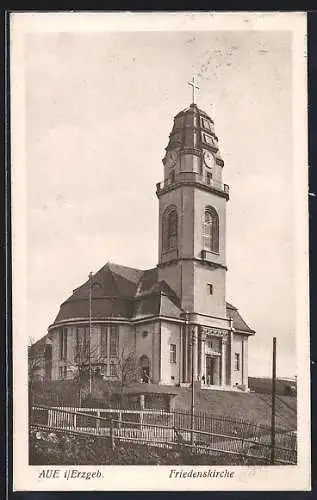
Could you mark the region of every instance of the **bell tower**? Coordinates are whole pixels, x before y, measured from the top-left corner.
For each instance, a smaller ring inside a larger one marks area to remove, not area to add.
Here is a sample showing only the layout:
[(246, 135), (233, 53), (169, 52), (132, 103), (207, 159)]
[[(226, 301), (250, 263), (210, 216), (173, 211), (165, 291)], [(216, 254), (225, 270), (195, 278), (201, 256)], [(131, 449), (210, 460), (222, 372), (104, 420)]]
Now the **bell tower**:
[(192, 80), (193, 92), (193, 101), (191, 105), (176, 115), (163, 160), (164, 170), (164, 180), (156, 185), (156, 193), (159, 200), (159, 280), (165, 280), (181, 299), (181, 306), (184, 310), (199, 315), (226, 318), (225, 284), (226, 280), (226, 203), (229, 198), (229, 187), (221, 181), (224, 163), (220, 155), (213, 120), (195, 104), (195, 82)]

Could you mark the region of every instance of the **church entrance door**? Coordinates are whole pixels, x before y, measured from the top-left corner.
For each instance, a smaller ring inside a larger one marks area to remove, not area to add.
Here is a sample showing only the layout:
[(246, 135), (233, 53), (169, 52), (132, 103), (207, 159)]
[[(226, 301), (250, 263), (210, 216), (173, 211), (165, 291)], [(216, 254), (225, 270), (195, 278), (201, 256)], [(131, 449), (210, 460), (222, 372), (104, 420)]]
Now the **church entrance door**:
[(150, 381), (150, 363), (149, 359), (146, 355), (142, 355), (140, 359), (141, 377), (141, 382), (144, 383), (149, 383)]
[(209, 355), (207, 355), (206, 358), (206, 384), (209, 385), (214, 385), (215, 383), (214, 370), (215, 372), (215, 358)]

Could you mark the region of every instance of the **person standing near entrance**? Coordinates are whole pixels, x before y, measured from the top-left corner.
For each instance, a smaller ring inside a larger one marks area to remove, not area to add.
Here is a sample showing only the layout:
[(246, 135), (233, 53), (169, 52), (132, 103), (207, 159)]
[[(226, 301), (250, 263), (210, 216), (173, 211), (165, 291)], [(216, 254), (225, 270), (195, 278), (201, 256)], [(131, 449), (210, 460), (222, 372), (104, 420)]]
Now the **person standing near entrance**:
[(150, 381), (149, 373), (148, 372), (146, 368), (143, 368), (142, 375), (142, 383), (149, 383)]

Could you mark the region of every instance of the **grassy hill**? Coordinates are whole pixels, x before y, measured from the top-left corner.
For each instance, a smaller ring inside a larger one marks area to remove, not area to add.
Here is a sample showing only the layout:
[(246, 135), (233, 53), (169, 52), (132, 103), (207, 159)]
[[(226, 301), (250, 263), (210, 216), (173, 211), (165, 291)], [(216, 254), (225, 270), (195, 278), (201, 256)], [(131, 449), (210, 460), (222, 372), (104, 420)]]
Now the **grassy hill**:
[[(263, 393), (270, 394), (271, 392), (272, 382), (271, 378), (259, 377), (249, 377), (248, 383), (250, 390), (259, 393)], [(280, 378), (276, 380), (276, 393), (280, 395), (296, 395), (296, 382), (285, 379)]]
[[(235, 419), (244, 419), (262, 425), (270, 425), (271, 419), (271, 398), (269, 394), (246, 393), (209, 390), (196, 390), (195, 405), (196, 410), (216, 415), (226, 416)], [(285, 396), (277, 395), (276, 400), (276, 426), (285, 427), (296, 430), (297, 420), (296, 398), (292, 396)], [(191, 388), (181, 388), (175, 400), (175, 408), (178, 410), (189, 410), (191, 403)]]

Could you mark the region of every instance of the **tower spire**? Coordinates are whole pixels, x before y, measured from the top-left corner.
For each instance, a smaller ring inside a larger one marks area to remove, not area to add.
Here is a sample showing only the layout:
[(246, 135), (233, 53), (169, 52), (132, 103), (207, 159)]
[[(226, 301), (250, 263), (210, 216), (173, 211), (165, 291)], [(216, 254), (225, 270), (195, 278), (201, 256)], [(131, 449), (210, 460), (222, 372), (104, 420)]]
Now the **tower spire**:
[(196, 90), (196, 89), (198, 90), (200, 89), (198, 85), (196, 84), (194, 76), (191, 81), (188, 82), (188, 83), (192, 88), (192, 103), (195, 104)]

